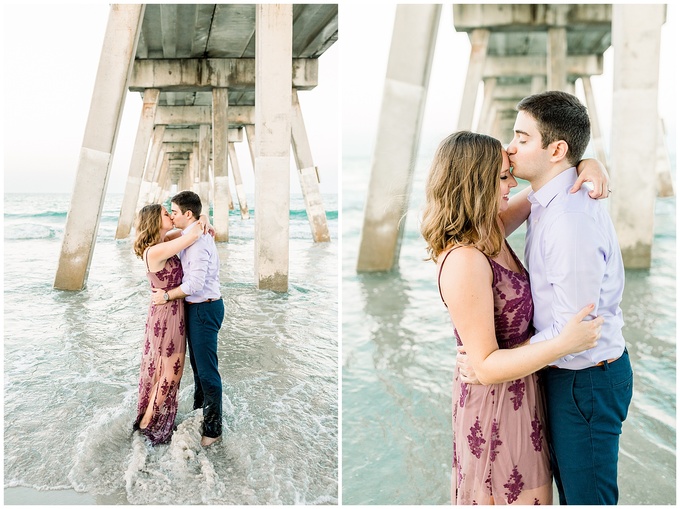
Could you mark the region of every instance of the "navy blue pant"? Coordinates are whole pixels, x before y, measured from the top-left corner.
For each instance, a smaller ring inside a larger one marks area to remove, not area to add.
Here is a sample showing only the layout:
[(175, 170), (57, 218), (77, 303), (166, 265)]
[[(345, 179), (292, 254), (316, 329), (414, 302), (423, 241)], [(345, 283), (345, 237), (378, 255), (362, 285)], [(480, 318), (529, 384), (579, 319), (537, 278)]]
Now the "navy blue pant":
[(193, 304), (185, 303), (185, 311), (187, 338), (191, 364), (194, 374), (195, 391), (194, 396), (194, 409), (203, 408), (204, 417), (202, 435), (214, 438), (222, 435), (222, 383), (218, 368), (217, 345), (218, 332), (221, 326), (224, 316), (224, 305), (222, 299), (216, 301)]
[(545, 389), (551, 461), (561, 505), (615, 505), (618, 501), (617, 469), (619, 452), (619, 439), (632, 397), (633, 385), (633, 374), (627, 350), (615, 362), (580, 370), (572, 370), (548, 368), (542, 371)]

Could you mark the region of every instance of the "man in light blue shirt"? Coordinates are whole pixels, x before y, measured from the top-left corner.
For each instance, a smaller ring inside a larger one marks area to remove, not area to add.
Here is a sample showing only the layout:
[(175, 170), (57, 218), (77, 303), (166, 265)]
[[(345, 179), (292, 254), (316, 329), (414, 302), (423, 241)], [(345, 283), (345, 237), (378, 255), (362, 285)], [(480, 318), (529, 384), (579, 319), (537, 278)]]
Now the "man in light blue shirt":
[(594, 349), (562, 358), (543, 372), (545, 385), (552, 465), (561, 504), (598, 505), (616, 504), (618, 500), (617, 469), (620, 433), (632, 396), (633, 375), (622, 332), (623, 319), (620, 307), (625, 276), (618, 240), (610, 217), (601, 202), (589, 198), (587, 189), (569, 193), (577, 178), (575, 167), (589, 143), (590, 125), (587, 110), (575, 96), (562, 92), (551, 91), (526, 97), (517, 105), (518, 113), (514, 128), (515, 135), (507, 150), (515, 176), (529, 181), (532, 189), (528, 198), (531, 204), (525, 247), (525, 262), (529, 272), (534, 303), (534, 325), (536, 332), (530, 342), (544, 341), (557, 335), (572, 316), (588, 303), (596, 303), (591, 317), (604, 316), (603, 335)]
[[(192, 245), (180, 252), (183, 276), (181, 285), (165, 293), (155, 292), (153, 299), (157, 305), (175, 299), (184, 298), (185, 304), (186, 333), (195, 385), (194, 400), (194, 409), (202, 408), (204, 417), (201, 444), (207, 447), (219, 439), (222, 433), (222, 385), (218, 367), (217, 344), (218, 333), (224, 317), (224, 306), (220, 291), (219, 268), (220, 262), (214, 240), (210, 234), (204, 234)], [(182, 230), (182, 235), (193, 228), (200, 227), (197, 223), (202, 207), (199, 195), (190, 191), (182, 191), (171, 199), (171, 215), (174, 225)]]

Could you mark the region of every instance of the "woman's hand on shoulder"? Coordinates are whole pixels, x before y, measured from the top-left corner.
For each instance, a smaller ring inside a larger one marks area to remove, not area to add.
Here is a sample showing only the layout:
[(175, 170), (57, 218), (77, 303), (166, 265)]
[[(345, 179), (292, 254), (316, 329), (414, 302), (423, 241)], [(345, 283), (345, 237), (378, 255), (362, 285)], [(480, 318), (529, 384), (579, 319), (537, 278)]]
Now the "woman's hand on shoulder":
[(603, 199), (608, 198), (611, 191), (609, 187), (610, 181), (607, 170), (601, 162), (595, 159), (584, 159), (578, 163), (577, 169), (578, 177), (572, 188), (570, 189), (570, 193), (574, 193), (578, 191), (585, 182), (590, 182), (594, 188), (589, 192), (589, 196), (594, 199)]

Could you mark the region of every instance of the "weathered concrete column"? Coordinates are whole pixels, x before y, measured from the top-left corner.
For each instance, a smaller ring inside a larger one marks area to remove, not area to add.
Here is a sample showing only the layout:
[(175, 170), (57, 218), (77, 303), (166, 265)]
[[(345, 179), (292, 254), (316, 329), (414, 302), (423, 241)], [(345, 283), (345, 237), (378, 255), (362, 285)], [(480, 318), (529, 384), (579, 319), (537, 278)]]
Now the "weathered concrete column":
[(81, 150), (71, 203), (67, 217), (60, 255), (53, 288), (64, 290), (81, 290), (85, 285), (92, 257), (107, 186), (112, 158), (127, 91), (127, 84), (131, 70), (144, 12), (144, 4), (112, 4), (110, 11)]
[(199, 180), (198, 191), (202, 204), (203, 212), (209, 215), (210, 201), (210, 180), (209, 175), (210, 153), (211, 146), (210, 135), (210, 126), (204, 124), (199, 126), (198, 157), (198, 172)]
[(299, 174), (300, 183), (305, 202), (307, 214), (314, 242), (330, 242), (330, 237), (326, 216), (320, 191), (318, 171), (314, 164), (302, 113), (296, 89), (292, 90), (292, 146)]
[(417, 5), (399, 4), (397, 6), (377, 135), (365, 208), (357, 266), (357, 271), (387, 271), (392, 269), (398, 260), (403, 229), (401, 219), (407, 210), (429, 81), (432, 59), (435, 47), (441, 9), (441, 5)]
[(160, 93), (159, 89), (146, 89), (143, 95), (143, 105), (131, 159), (127, 181), (119, 217), (115, 238), (120, 239), (127, 238), (130, 232), (133, 223), (140, 191), (144, 168), (149, 149), (149, 145), (153, 131), (155, 113)]
[(246, 125), (244, 126), (246, 134), (248, 146), (252, 164), (253, 170), (255, 167), (255, 147), (256, 143), (255, 126), (253, 125)]
[(492, 110), (494, 93), (496, 86), (497, 78), (488, 78), (484, 80), (484, 96), (481, 110), (475, 132), (489, 134), (488, 128), (490, 127), (491, 123), (490, 115)]
[(597, 159), (606, 167), (608, 167), (607, 157), (601, 132), (598, 113), (597, 113), (596, 104), (591, 83), (589, 76), (584, 76), (581, 78), (583, 86), (589, 115), (591, 124), (591, 138)]
[(139, 210), (144, 206), (150, 203), (150, 199), (152, 195), (153, 187), (158, 177), (158, 172), (160, 168), (159, 162), (165, 130), (165, 126), (155, 126), (152, 138), (151, 146), (145, 167), (144, 176), (136, 209)]
[(660, 5), (612, 4), (612, 43), (614, 47), (613, 104), (610, 159), (611, 163), (611, 180), (613, 190), (610, 211), (615, 225), (626, 268), (649, 268), (651, 264), (651, 250), (653, 238), (654, 206), (656, 194), (655, 164), (657, 159), (659, 54), (661, 28), (665, 20), (666, 6)]
[(213, 213), (213, 220), (216, 241), (229, 241), (229, 202), (228, 198), (229, 188), (228, 163), (228, 88), (214, 88), (212, 92), (212, 102), (213, 128), (212, 126), (213, 142), (214, 198)]
[(668, 151), (665, 140), (666, 136), (665, 129), (660, 116), (658, 122), (657, 149), (656, 178), (657, 197), (671, 197), (675, 195), (671, 172), (671, 165)]
[(547, 46), (547, 82), (548, 90), (566, 90), (567, 82), (567, 36), (565, 27), (553, 27), (548, 29)]
[(257, 287), (285, 293), (288, 289), (289, 246), (291, 103), (292, 43), (292, 4), (257, 4), (256, 9), (256, 44), (255, 131), (256, 135), (255, 156), (255, 274)]
[(187, 189), (192, 191), (200, 196), (200, 184), (199, 180), (200, 172), (200, 158), (199, 143), (195, 142), (193, 150), (190, 155), (189, 164), (189, 169), (191, 180), (191, 187)]
[(157, 184), (153, 201), (155, 203), (162, 203), (163, 199), (163, 186), (166, 179), (169, 173), (170, 159), (169, 154), (162, 152), (162, 158), (158, 177)]
[(462, 96), (461, 106), (457, 126), (457, 130), (471, 130), (477, 97), (478, 88), (483, 76), (487, 52), (490, 33), (489, 29), (474, 29), (470, 34), (470, 38), (471, 48), (467, 71), (466, 79)]
[(235, 188), (239, 205), (241, 217), (243, 219), (249, 219), (249, 212), (241, 175), (240, 168), (236, 152), (234, 143), (228, 143), (228, 149), (229, 161), (230, 161), (235, 184)]
[(531, 82), (531, 95), (541, 93), (547, 90), (546, 86), (546, 76), (542, 75), (533, 75)]

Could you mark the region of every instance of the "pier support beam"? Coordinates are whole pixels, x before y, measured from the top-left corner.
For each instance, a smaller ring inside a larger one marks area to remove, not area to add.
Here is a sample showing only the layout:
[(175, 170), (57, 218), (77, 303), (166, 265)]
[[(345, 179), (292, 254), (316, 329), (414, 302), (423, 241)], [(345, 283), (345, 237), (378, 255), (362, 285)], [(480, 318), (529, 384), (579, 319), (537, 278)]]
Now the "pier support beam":
[(398, 259), (403, 231), (402, 217), (407, 210), (418, 146), (441, 10), (441, 5), (424, 5), (399, 4), (397, 7), (388, 63), (369, 186), (366, 201), (357, 266), (357, 271), (387, 271), (392, 269)]
[(301, 187), (305, 202), (307, 214), (314, 242), (330, 242), (330, 237), (327, 220), (319, 187), (318, 169), (314, 165), (303, 117), (298, 98), (297, 91), (293, 88), (292, 97), (292, 116), (291, 120), (292, 146), (298, 170)]
[(471, 32), (470, 37), (471, 48), (467, 71), (466, 79), (463, 92), (457, 130), (470, 130), (472, 126), (479, 85), (482, 80), (487, 53), (490, 31), (487, 29), (476, 29)]
[(231, 165), (232, 171), (234, 178), (235, 189), (240, 209), (241, 219), (249, 219), (249, 212), (245, 193), (239, 164), (234, 143), (229, 143), (228, 146), (229, 161)]
[(562, 26), (548, 29), (547, 46), (547, 66), (548, 70), (547, 77), (547, 82), (548, 90), (554, 90), (567, 91), (567, 37), (566, 28)]
[(215, 241), (229, 241), (229, 201), (228, 196), (229, 192), (228, 159), (228, 88), (215, 88), (212, 92), (212, 102), (213, 126), (212, 130), (213, 138), (212, 148), (213, 152), (214, 188), (213, 222), (215, 230)]
[(611, 144), (611, 180), (614, 191), (611, 198), (611, 213), (617, 233), (622, 252), (625, 268), (649, 268), (651, 264), (651, 252), (654, 230), (653, 226), (656, 191), (655, 165), (657, 158), (659, 57), (661, 28), (665, 20), (665, 4), (653, 5), (613, 4), (612, 9), (612, 43), (614, 47), (613, 101)]
[(292, 34), (292, 4), (256, 4), (256, 18), (255, 131), (256, 135), (255, 158), (255, 280), (258, 288), (284, 292), (288, 290), (289, 250), (291, 112)]
[(591, 83), (589, 76), (583, 76), (581, 79), (584, 90), (591, 126), (591, 139), (595, 152), (596, 158), (606, 167), (608, 167), (607, 157), (601, 132), (598, 113), (597, 113), (596, 104)]
[(83, 141), (79, 158), (74, 188), (67, 217), (61, 251), (53, 288), (64, 290), (80, 290), (84, 287), (92, 257), (106, 191), (114, 149), (127, 91), (127, 83), (131, 70), (144, 12), (144, 4), (112, 4), (108, 21)]
[(140, 193), (142, 179), (149, 149), (149, 145), (154, 127), (155, 113), (160, 93), (159, 89), (146, 89), (143, 95), (142, 110), (132, 154), (129, 171), (119, 217), (115, 238), (119, 239), (128, 238), (136, 213), (136, 207)]
[(161, 153), (163, 139), (165, 131), (165, 126), (155, 126), (151, 144), (151, 149), (149, 153), (147, 161), (139, 197), (136, 210), (140, 210), (144, 206), (151, 203), (154, 186), (157, 185), (158, 172), (160, 168), (159, 161), (159, 157)]
[(198, 156), (198, 178), (199, 176), (198, 194), (202, 203), (202, 212), (209, 216), (210, 204), (210, 153), (211, 149), (210, 132), (210, 126), (204, 124), (199, 127)]

